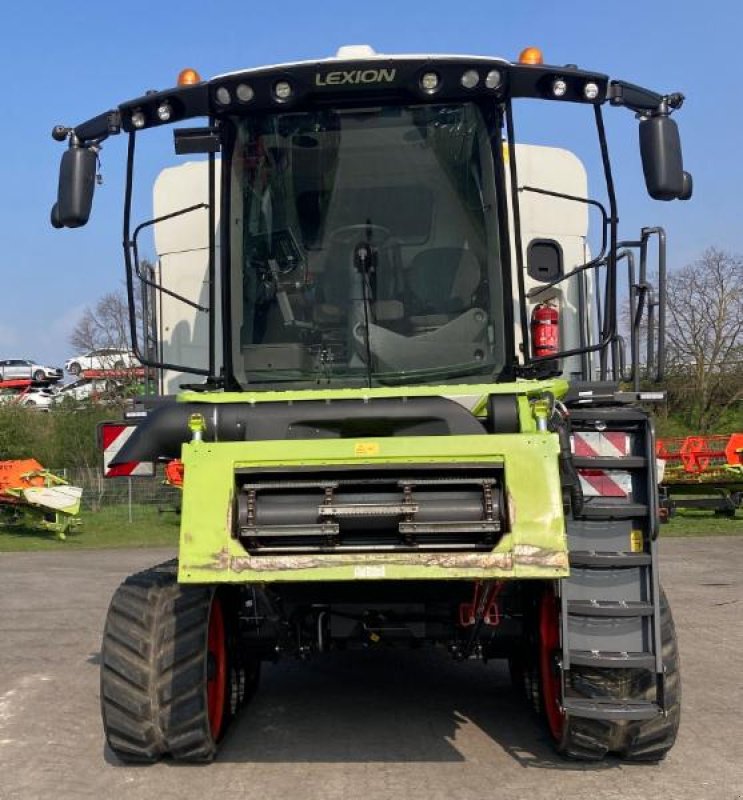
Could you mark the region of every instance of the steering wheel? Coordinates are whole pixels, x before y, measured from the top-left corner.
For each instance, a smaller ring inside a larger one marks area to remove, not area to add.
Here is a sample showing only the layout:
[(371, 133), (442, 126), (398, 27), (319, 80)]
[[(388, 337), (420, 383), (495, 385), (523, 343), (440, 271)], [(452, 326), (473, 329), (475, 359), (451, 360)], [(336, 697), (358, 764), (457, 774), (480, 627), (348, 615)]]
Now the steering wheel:
[(330, 237), (331, 241), (346, 243), (358, 243), (367, 241), (367, 233), (369, 233), (371, 243), (379, 245), (384, 244), (392, 235), (390, 229), (384, 226), (373, 224), (362, 223), (339, 227), (330, 233)]

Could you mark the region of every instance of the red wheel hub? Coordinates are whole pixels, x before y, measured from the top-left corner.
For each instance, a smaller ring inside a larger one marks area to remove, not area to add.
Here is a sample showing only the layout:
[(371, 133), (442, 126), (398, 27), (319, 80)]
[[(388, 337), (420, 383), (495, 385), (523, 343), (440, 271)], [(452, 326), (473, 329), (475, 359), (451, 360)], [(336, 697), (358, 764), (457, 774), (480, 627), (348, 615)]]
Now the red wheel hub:
[(558, 599), (550, 587), (542, 595), (540, 603), (539, 626), (539, 663), (541, 692), (548, 726), (554, 739), (559, 740), (562, 736), (564, 724), (564, 716), (560, 708), (561, 692), (561, 683), (560, 674), (555, 661), (555, 656), (560, 647), (560, 619), (558, 609)]
[(207, 705), (209, 724), (212, 737), (216, 740), (221, 732), (224, 719), (225, 700), (227, 688), (227, 653), (224, 618), (221, 600), (216, 594), (212, 601), (209, 618), (207, 650)]

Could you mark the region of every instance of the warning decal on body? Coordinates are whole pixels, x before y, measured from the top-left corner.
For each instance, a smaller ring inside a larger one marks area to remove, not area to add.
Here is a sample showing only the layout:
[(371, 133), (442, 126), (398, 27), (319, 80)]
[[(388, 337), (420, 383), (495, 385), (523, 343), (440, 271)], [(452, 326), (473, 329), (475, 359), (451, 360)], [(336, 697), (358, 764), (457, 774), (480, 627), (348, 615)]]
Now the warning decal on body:
[(103, 475), (108, 478), (115, 477), (132, 477), (153, 476), (155, 472), (155, 466), (153, 462), (135, 461), (112, 465), (111, 463), (136, 429), (136, 423), (130, 424), (119, 422), (104, 422), (99, 425), (99, 440), (103, 453)]
[[(577, 432), (573, 434), (572, 441), (573, 454), (580, 457), (609, 458), (621, 458), (630, 454), (631, 443), (629, 434), (615, 431), (605, 432)], [(579, 468), (578, 473), (584, 495), (590, 497), (604, 497), (627, 498), (632, 492), (632, 475), (626, 470)]]

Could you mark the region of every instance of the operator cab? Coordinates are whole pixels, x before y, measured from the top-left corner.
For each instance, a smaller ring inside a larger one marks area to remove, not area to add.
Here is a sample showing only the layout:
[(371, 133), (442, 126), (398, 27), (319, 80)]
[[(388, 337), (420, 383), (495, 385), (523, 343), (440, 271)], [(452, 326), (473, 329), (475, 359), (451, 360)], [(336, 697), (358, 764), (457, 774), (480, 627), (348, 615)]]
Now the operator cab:
[[(90, 213), (98, 153), (104, 139), (123, 130), (129, 135), (125, 245), (133, 349), (145, 365), (160, 367), (169, 378), (160, 391), (177, 391), (185, 373), (206, 376), (206, 387), (263, 390), (492, 382), (560, 374), (570, 379), (618, 379), (624, 373), (624, 344), (617, 325), (618, 216), (601, 108), (604, 103), (628, 107), (640, 117), (640, 145), (647, 188), (655, 199), (688, 199), (692, 180), (683, 169), (678, 131), (670, 114), (682, 105), (682, 95), (664, 95), (571, 66), (546, 66), (532, 47), (515, 63), (495, 58), (460, 56), (382, 56), (367, 47), (341, 48), (336, 58), (246, 70), (203, 81), (190, 69), (181, 74), (178, 87), (137, 98), (74, 128), (55, 127), (54, 138), (68, 140), (52, 222), (59, 227), (85, 225)], [(608, 198), (606, 207), (588, 197), (584, 167), (565, 151), (515, 144), (513, 99), (528, 98), (587, 107), (593, 114)], [(175, 129), (177, 154), (207, 154), (206, 160), (170, 170), (155, 188), (155, 218), (131, 229), (135, 142), (143, 130), (205, 117), (206, 127)], [(639, 313), (633, 318), (631, 370), (639, 380), (637, 345), (643, 309), (664, 302), (647, 297), (647, 234), (642, 231), (640, 276), (628, 280)], [(137, 236), (152, 226), (160, 278), (141, 267)], [(598, 253), (586, 247), (588, 206), (601, 209), (603, 234)], [(142, 282), (152, 312), (140, 332), (133, 285)], [(198, 235), (191, 214), (206, 211), (207, 226)]]

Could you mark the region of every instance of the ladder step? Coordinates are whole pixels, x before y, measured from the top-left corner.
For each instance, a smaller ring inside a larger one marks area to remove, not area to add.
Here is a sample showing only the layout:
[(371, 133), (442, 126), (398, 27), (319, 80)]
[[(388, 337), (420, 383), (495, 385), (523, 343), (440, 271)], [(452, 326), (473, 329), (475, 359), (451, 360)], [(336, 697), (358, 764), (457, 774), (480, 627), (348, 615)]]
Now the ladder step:
[(647, 459), (642, 456), (632, 456), (610, 457), (573, 456), (573, 462), (575, 467), (579, 469), (621, 470), (644, 469), (647, 465)]
[(563, 705), (564, 710), (571, 716), (602, 720), (642, 720), (653, 719), (663, 712), (659, 705), (653, 702), (574, 698), (565, 698)]
[(571, 551), (569, 555), (570, 565), (576, 567), (611, 568), (637, 567), (651, 565), (651, 555), (647, 553), (615, 552), (598, 551)]
[(612, 601), (590, 600), (568, 600), (568, 613), (572, 615), (610, 617), (627, 617), (648, 616), (653, 613), (654, 608), (652, 603), (637, 601)]
[(584, 505), (578, 517), (586, 519), (630, 519), (648, 516), (648, 506), (644, 504), (628, 503), (615, 504), (601, 503), (599, 504), (588, 500)]
[(580, 650), (571, 650), (569, 650), (570, 666), (586, 666), (616, 668), (641, 668), (654, 670), (656, 666), (655, 656), (649, 652), (623, 652)]

